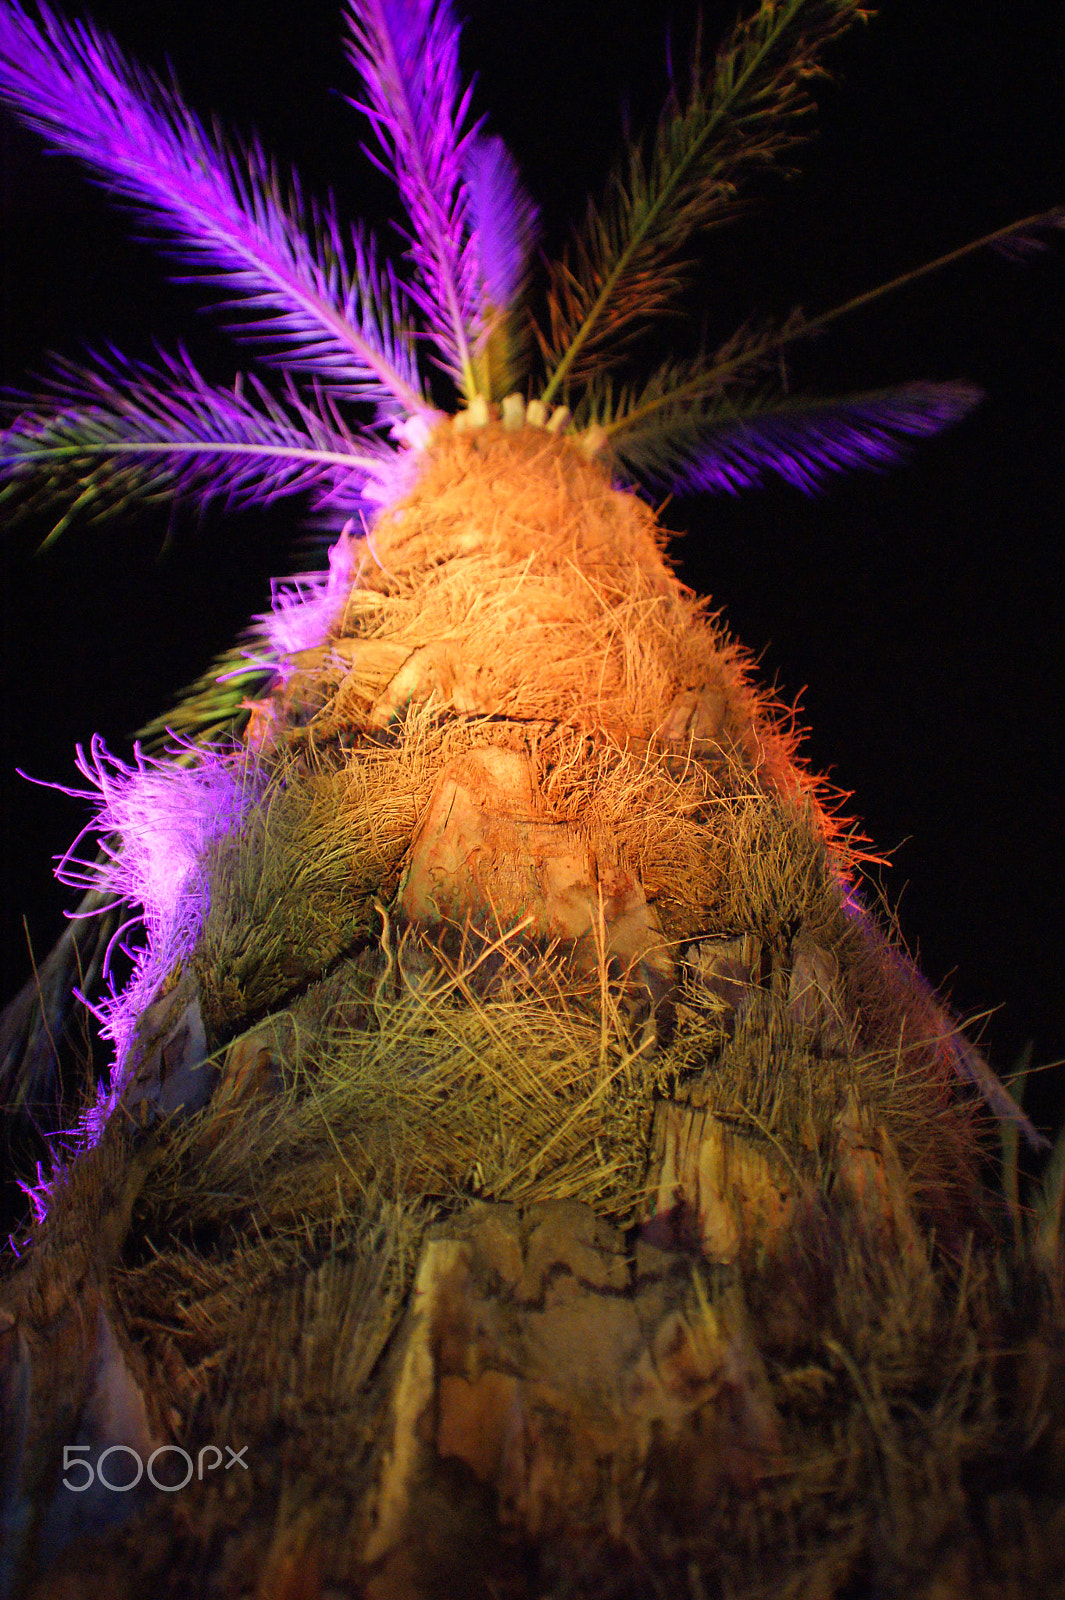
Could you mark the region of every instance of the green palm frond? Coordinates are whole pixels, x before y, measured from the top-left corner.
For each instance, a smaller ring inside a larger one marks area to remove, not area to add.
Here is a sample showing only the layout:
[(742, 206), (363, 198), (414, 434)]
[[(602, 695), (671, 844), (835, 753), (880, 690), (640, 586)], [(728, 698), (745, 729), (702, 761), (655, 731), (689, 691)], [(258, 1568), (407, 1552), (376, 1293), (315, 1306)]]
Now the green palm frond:
[(754, 381), (773, 368), (774, 358), (771, 352), (778, 330), (775, 324), (747, 323), (714, 353), (701, 352), (690, 358), (668, 357), (643, 381), (620, 382), (608, 373), (599, 372), (588, 379), (573, 410), (573, 426), (578, 430), (602, 429), (613, 445), (625, 433), (635, 433), (650, 427), (657, 431), (669, 428), (674, 420), (683, 418), (688, 408), (699, 408), (749, 389)]
[(194, 758), (199, 747), (224, 745), (245, 735), (253, 746), (268, 729), (248, 726), (258, 711), (270, 715), (260, 704), (276, 685), (289, 679), (297, 662), (320, 654), (330, 627), (349, 587), (357, 546), (353, 533), (354, 519), (350, 519), (329, 551), (324, 569), (305, 571), (270, 583), (270, 608), (253, 616), (234, 644), (213, 660), (204, 672), (183, 690), (170, 710), (153, 719), (139, 730), (136, 737), (149, 756), (162, 755), (183, 764)]
[(262, 648), (255, 650), (236, 644), (212, 661), (208, 668), (183, 690), (171, 710), (154, 718), (138, 730), (137, 737), (148, 755), (168, 754), (174, 760), (180, 759), (182, 747), (220, 741), (241, 735), (250, 715), (250, 702), (266, 693), (275, 676), (276, 664)]
[(81, 511), (94, 520), (122, 509), (130, 499), (160, 500), (182, 491), (202, 505), (219, 498), (232, 505), (309, 492), (314, 500), (348, 512), (359, 504), (367, 481), (384, 468), (393, 455), (373, 432), (349, 428), (328, 398), (318, 392), (315, 406), (303, 400), (289, 383), (284, 404), (254, 378), (238, 379), (231, 389), (208, 384), (182, 352), (153, 367), (116, 357), (94, 369), (59, 361), (54, 379), (42, 396), (20, 405), (11, 423), (0, 432), (0, 501), (11, 503), (20, 513), (60, 501), (68, 507), (48, 538), (52, 539)]
[[(785, 356), (790, 346), (819, 334), (834, 322), (986, 247), (1009, 253), (1040, 246), (1044, 233), (1065, 228), (1065, 209), (1054, 207), (1004, 225), (809, 318), (798, 308), (782, 321), (748, 320), (713, 352), (665, 360), (642, 382), (618, 383), (602, 365), (585, 383), (574, 408), (574, 426), (604, 443), (633, 478), (678, 489), (735, 489), (757, 484), (767, 466), (809, 489), (825, 472), (855, 466), (874, 466), (900, 456), (903, 437), (930, 434), (958, 419), (976, 403), (980, 392), (967, 382), (912, 383), (835, 398), (789, 397)], [(770, 444), (775, 440), (783, 453), (769, 460)], [(713, 458), (722, 471), (709, 470)]]
[(479, 135), (470, 145), (465, 164), (465, 180), (473, 239), (476, 243), (481, 291), (479, 324), (474, 353), (477, 392), (496, 402), (525, 383), (530, 329), (523, 305), (531, 274), (531, 259), (538, 226), (538, 210), (522, 184), (515, 161), (501, 138)]
[(660, 119), (649, 152), (634, 148), (611, 177), (604, 207), (590, 210), (562, 260), (551, 267), (548, 293), (550, 330), (539, 338), (550, 371), (542, 399), (549, 402), (560, 387), (624, 361), (630, 340), (671, 306), (687, 272), (684, 253), (694, 235), (731, 218), (740, 206), (740, 187), (752, 170), (769, 168), (805, 136), (805, 122), (813, 107), (808, 83), (824, 72), (819, 63), (824, 48), (855, 22), (870, 15), (856, 0), (763, 0), (754, 16), (737, 24), (706, 75), (697, 60), (686, 100), (674, 90)]

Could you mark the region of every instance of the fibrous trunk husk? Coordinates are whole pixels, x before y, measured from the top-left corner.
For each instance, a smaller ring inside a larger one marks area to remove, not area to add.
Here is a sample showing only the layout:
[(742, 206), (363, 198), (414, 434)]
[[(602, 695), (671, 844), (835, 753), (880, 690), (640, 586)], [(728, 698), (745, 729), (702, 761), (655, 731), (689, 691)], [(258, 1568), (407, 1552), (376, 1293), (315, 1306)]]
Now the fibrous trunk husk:
[[(988, 1596), (1051, 1592), (1065, 1566), (1062, 1251), (1051, 1221), (1031, 1256), (1002, 1254), (999, 1209), (983, 1185), (980, 1109), (961, 1093), (954, 1023), (853, 893), (854, 847), (716, 620), (673, 578), (652, 514), (554, 435), (488, 429), (439, 436), (418, 486), (358, 547), (358, 576), (326, 642), (299, 653), (249, 724), (245, 753), (261, 799), (203, 861), (206, 912), (195, 945), (141, 1014), (122, 1099), (97, 1145), (74, 1160), (0, 1301), (5, 1592), (33, 1596), (524, 1596)], [(156, 1463), (129, 1494), (106, 1488), (96, 1470), (108, 1449), (114, 1464)], [(65, 1485), (69, 1447), (95, 1470), (91, 1492)]]

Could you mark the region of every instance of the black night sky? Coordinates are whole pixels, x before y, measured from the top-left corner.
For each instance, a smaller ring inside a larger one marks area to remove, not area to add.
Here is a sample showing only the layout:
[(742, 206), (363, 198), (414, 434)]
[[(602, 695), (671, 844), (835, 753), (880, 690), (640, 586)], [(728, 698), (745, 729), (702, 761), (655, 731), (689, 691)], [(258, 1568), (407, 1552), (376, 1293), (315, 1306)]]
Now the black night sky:
[[(913, 379), (972, 379), (988, 396), (978, 412), (886, 475), (837, 478), (814, 500), (778, 486), (734, 500), (673, 501), (665, 511), (686, 580), (713, 599), (786, 699), (801, 697), (810, 760), (854, 796), (851, 806), (891, 865), (876, 875), (926, 973), (965, 1015), (988, 1013), (982, 1036), (996, 1070), (1007, 1075), (1028, 1040), (1037, 1065), (1065, 1058), (1059, 922), (1062, 893), (1062, 546), (1065, 519), (1065, 234), (1020, 262), (986, 251), (847, 319), (791, 357), (794, 385), (825, 394)], [(1008, 221), (1065, 201), (1065, 9), (1059, 0), (886, 0), (880, 17), (833, 52), (834, 82), (821, 87), (820, 139), (799, 155), (803, 177), (765, 185), (766, 205), (707, 245), (703, 287), (691, 310), (721, 340), (751, 313), (817, 312)], [(28, 976), (23, 914), (38, 952), (51, 943), (67, 893), (51, 883), (50, 864), (85, 820), (77, 803), (19, 780), (14, 770), (74, 783), (73, 746), (98, 730), (114, 750), (176, 694), (266, 601), (269, 576), (304, 566), (294, 501), (268, 514), (161, 517), (72, 529), (54, 549), (34, 555), (46, 523), (4, 529), (2, 582), (3, 994)], [(665, 92), (667, 31), (678, 62), (687, 54), (697, 7), (688, 0), (541, 0), (535, 5), (466, 0), (465, 63), (479, 74), (478, 106), (509, 143), (542, 210), (549, 249), (600, 184), (626, 124), (637, 130), (651, 120)], [(161, 259), (70, 162), (40, 155), (35, 138), (0, 120), (0, 380), (21, 383), (51, 349), (72, 356), (108, 344), (144, 358), (183, 339), (212, 378), (224, 380), (243, 359), (196, 307), (207, 295), (169, 284)], [(170, 58), (186, 99), (300, 168), (307, 193), (334, 191), (343, 209), (387, 227), (388, 186), (359, 153), (361, 121), (342, 99), (355, 86), (342, 51), (339, 0), (97, 0), (91, 15), (157, 70)], [(1033, 1115), (1051, 1117), (1065, 1067), (1029, 1088)], [(730, 21), (734, 8), (707, 1), (708, 36)]]

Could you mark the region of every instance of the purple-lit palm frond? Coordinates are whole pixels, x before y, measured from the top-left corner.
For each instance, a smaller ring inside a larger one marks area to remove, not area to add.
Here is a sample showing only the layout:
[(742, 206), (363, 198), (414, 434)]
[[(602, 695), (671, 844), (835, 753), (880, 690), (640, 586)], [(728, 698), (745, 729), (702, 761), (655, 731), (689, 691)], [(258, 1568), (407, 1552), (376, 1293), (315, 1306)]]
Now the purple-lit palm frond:
[(164, 753), (178, 760), (208, 740), (229, 739), (242, 731), (256, 708), (255, 703), (278, 680), (290, 676), (295, 658), (326, 645), (332, 627), (343, 606), (357, 569), (362, 547), (348, 525), (329, 549), (327, 569), (294, 575), (285, 581), (271, 580), (271, 609), (253, 617), (237, 643), (214, 660), (206, 671), (184, 689), (176, 705), (141, 728), (137, 734), (149, 754)]
[(155, 368), (116, 359), (95, 371), (63, 363), (47, 393), (27, 404), (0, 435), (0, 498), (17, 501), (19, 509), (66, 499), (68, 508), (52, 537), (83, 509), (93, 518), (119, 509), (131, 498), (158, 500), (182, 492), (201, 506), (218, 497), (230, 504), (265, 502), (282, 495), (309, 493), (312, 503), (345, 515), (361, 504), (368, 482), (386, 474), (396, 455), (373, 434), (353, 435), (328, 407), (312, 409), (290, 390), (285, 405), (270, 395), (255, 379), (239, 380), (231, 390), (206, 383), (183, 354)]
[[(206, 845), (235, 828), (256, 796), (255, 775), (229, 760), (227, 751), (194, 750), (193, 760), (183, 763), (146, 757), (135, 744), (133, 765), (110, 754), (100, 736), (92, 737), (88, 752), (77, 746), (76, 765), (91, 787), (86, 790), (55, 784), (62, 792), (93, 804), (96, 813), (60, 860), (55, 874), (61, 883), (143, 908), (146, 926), (156, 933), (203, 911), (202, 896), (197, 893), (193, 906), (185, 904), (190, 881), (200, 877)], [(89, 841), (93, 854), (79, 855), (79, 848)]]
[(832, 399), (747, 397), (737, 404), (722, 398), (693, 404), (681, 397), (671, 405), (663, 398), (629, 409), (628, 415), (604, 426), (618, 461), (644, 482), (682, 492), (715, 491), (734, 492), (759, 485), (767, 475), (775, 475), (810, 493), (828, 473), (858, 468), (877, 469), (901, 458), (910, 439), (934, 434), (962, 417), (980, 400), (980, 391), (967, 383), (911, 383), (890, 389)]
[(0, 1012), (0, 1111), (4, 1116), (23, 1110), (35, 1115), (42, 1105), (60, 1103), (60, 1050), (79, 993), (91, 993), (101, 980), (104, 956), (119, 922), (112, 895), (88, 890), (52, 949), (35, 967), (32, 976)]
[(468, 399), (477, 392), (472, 354), (482, 309), (476, 254), (470, 242), (467, 193), (462, 172), (475, 129), (465, 128), (471, 89), (463, 87), (459, 70), (459, 27), (447, 0), (348, 0), (349, 56), (364, 82), (364, 98), (355, 102), (371, 121), (410, 220), (410, 254), (419, 280), (409, 288), (453, 378)]
[[(126, 918), (113, 935), (101, 965), (111, 993), (93, 1008), (104, 1035), (116, 1043), (118, 1077), (145, 1009), (174, 965), (188, 958), (209, 905), (204, 857), (210, 845), (235, 830), (263, 792), (258, 775), (246, 762), (234, 761), (228, 751), (199, 746), (185, 763), (146, 757), (135, 744), (132, 765), (112, 756), (98, 736), (93, 738), (87, 753), (79, 747), (76, 764), (90, 786), (86, 791), (57, 785), (64, 792), (93, 804), (96, 813), (57, 865), (56, 876), (63, 883), (142, 911)], [(116, 949), (133, 958), (133, 974), (125, 988), (118, 992), (110, 975), (110, 960)], [(114, 1097), (81, 1124), (86, 1129), (112, 1110)], [(129, 941), (142, 926), (147, 940), (135, 950)], [(87, 844), (92, 853), (78, 853)], [(119, 1086), (113, 1073), (112, 1091)]]
[(472, 231), (485, 295), (493, 311), (509, 310), (520, 296), (526, 284), (531, 250), (536, 237), (538, 209), (522, 184), (516, 163), (503, 140), (496, 136), (477, 136), (470, 141), (464, 166)]
[(42, 3), (39, 25), (13, 2), (0, 8), (0, 94), (29, 126), (42, 133), (56, 149), (77, 156), (151, 222), (175, 234), (177, 251), (260, 315), (255, 331), (283, 345), (286, 365), (302, 365), (345, 392), (409, 414), (427, 410), (393, 281), (377, 269), (372, 252), (357, 235), (346, 240), (331, 210), (305, 209), (297, 187), (284, 191), (276, 171), (256, 143), (242, 153), (205, 129), (173, 91), (148, 71), (127, 62), (113, 41), (87, 24), (65, 22)]
[(490, 399), (500, 398), (521, 382), (525, 338), (523, 329), (513, 313), (527, 285), (531, 253), (537, 232), (538, 210), (521, 182), (515, 161), (499, 137), (478, 135), (470, 140), (463, 169), (468, 198), (472, 246), (476, 252), (483, 299), (482, 324), (479, 332), (476, 356), (480, 391)]
[(805, 135), (805, 123), (813, 107), (808, 84), (821, 73), (820, 53), (849, 26), (868, 14), (856, 0), (763, 0), (754, 16), (738, 23), (705, 75), (697, 59), (686, 99), (673, 90), (648, 149), (634, 147), (611, 177), (604, 205), (590, 208), (564, 257), (550, 269), (548, 331), (539, 335), (549, 372), (543, 399), (549, 402), (559, 388), (624, 361), (629, 342), (672, 305), (687, 276), (685, 254), (695, 234), (732, 218), (740, 205), (740, 189), (751, 173), (771, 167)]

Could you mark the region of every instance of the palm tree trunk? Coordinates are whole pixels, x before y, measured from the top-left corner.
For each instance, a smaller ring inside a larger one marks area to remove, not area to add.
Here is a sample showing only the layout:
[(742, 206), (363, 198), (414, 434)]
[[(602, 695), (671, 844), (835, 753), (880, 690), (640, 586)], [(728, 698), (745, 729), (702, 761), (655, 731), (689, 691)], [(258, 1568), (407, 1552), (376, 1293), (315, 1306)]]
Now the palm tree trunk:
[(97, 1144), (72, 1163), (2, 1296), (5, 1582), (11, 1595), (502, 1596), (509, 1595), (958, 1596), (1048, 1592), (1065, 1566), (1065, 1439), (1060, 1192), (1025, 1250), (1005, 1251), (1002, 1209), (984, 1186), (985, 1115), (958, 1085), (983, 1070), (907, 960), (859, 906), (851, 882), (857, 850), (718, 623), (672, 576), (653, 516), (554, 431), (442, 430), (416, 487), (358, 547), (358, 575), (326, 646), (299, 653), (248, 731), (247, 758), (260, 801), (203, 863), (207, 909), (193, 949), (141, 1015), (122, 1098)]

